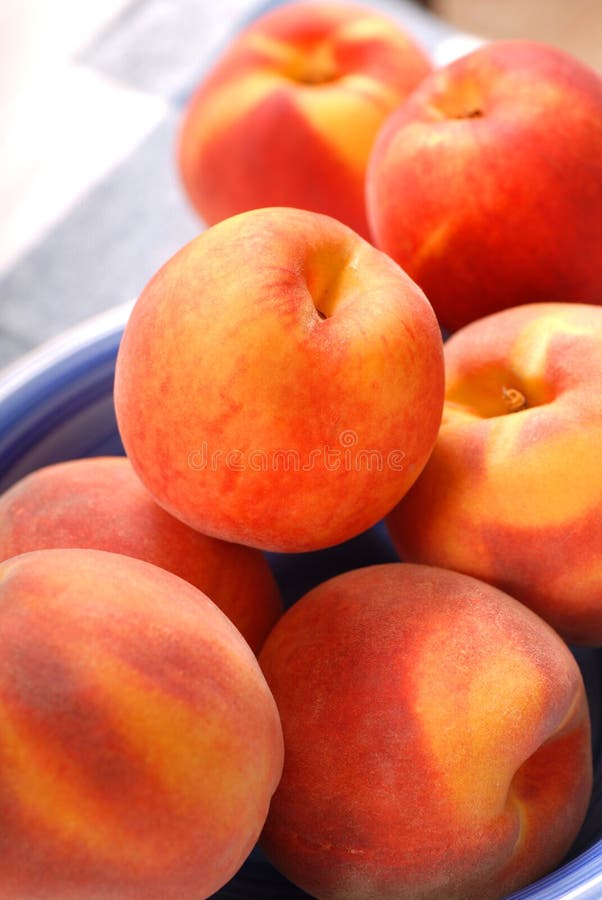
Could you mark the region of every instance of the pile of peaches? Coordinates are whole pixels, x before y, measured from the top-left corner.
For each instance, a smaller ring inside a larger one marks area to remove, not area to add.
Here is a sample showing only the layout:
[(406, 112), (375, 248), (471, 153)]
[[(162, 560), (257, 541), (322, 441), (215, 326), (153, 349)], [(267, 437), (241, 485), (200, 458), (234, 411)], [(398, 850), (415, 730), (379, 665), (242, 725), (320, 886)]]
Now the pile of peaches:
[[(556, 867), (569, 850), (584, 820), (592, 789), (591, 722), (582, 677), (569, 645), (602, 646), (602, 77), (555, 47), (523, 41), (490, 43), (436, 71), (410, 36), (372, 9), (333, 1), (283, 5), (259, 18), (235, 39), (190, 100), (179, 136), (179, 166), (188, 196), (208, 227), (164, 265), (143, 290), (126, 326), (117, 361), (114, 398), (125, 457), (74, 460), (36, 470), (0, 497), (0, 835), (0, 897), (16, 900), (203, 900), (235, 875), (258, 841), (276, 869), (318, 900), (498, 900)], [(384, 520), (401, 561), (353, 568), (318, 585), (285, 610), (265, 551), (303, 554), (347, 542)]]

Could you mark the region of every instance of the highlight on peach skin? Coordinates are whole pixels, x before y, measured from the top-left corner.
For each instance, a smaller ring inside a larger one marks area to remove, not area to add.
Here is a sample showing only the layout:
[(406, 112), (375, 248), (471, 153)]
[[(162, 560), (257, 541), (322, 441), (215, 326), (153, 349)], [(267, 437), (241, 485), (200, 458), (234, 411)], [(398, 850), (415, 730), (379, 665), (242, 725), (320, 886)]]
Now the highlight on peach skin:
[(73, 460), (44, 467), (26, 476), (0, 496), (0, 560), (32, 550), (75, 547), (112, 551), (145, 560), (180, 576), (206, 593), (234, 623), (257, 654), (269, 631), (282, 612), (282, 603), (277, 586), (266, 559), (255, 549), (216, 540), (188, 527), (158, 506), (135, 474), (129, 461), (122, 456)]
[(100, 896), (132, 900), (200, 900), (218, 890), (242, 865), (260, 833), (283, 763), (282, 733), (277, 710), (251, 649), (225, 615), (201, 592), (178, 577), (148, 563), (106, 551), (67, 549), (33, 551), (0, 563), (0, 803), (1, 820), (0, 893), (5, 898), (45, 897), (49, 900), (97, 900)]
[(493, 41), (429, 75), (386, 121), (374, 145), (367, 173), (367, 209), (374, 243), (391, 255), (425, 291), (442, 324), (451, 331), (497, 310), (535, 301), (602, 303), (602, 82), (600, 74), (557, 48), (530, 41)]
[(432, 68), (426, 55), (400, 26), (369, 7), (337, 2), (302, 2), (286, 4), (261, 16), (233, 41), (192, 97), (184, 116), (178, 147), (179, 168), (188, 197), (208, 225), (248, 209), (269, 206), (293, 206), (333, 215), (368, 238), (364, 196), (365, 169), (374, 139), (385, 118)]
[(435, 316), (424, 294), (393, 261), (334, 218), (302, 210), (275, 208), (250, 211), (213, 226), (172, 257), (143, 290), (127, 323), (117, 358), (114, 394), (118, 425), (126, 452), (143, 483), (166, 510), (206, 534), (270, 550), (297, 552), (335, 545), (369, 528), (394, 507), (418, 476), (434, 444), (441, 419), (444, 380), (442, 340)]
[(316, 587), (283, 615), (266, 641), (259, 660), (281, 715), (285, 746), (284, 774), (273, 798), (261, 843), (273, 863), (290, 879), (318, 900), (399, 900), (498, 900), (557, 866), (575, 838), (585, 816), (592, 785), (589, 713), (581, 674), (572, 654), (557, 633), (526, 607), (496, 589), (467, 576), (431, 567), (394, 563), (347, 572)]
[(508, 591), (552, 624), (569, 642), (602, 646), (602, 307), (582, 304), (539, 304), (508, 309), (473, 323), (453, 335), (445, 345), (446, 397), (442, 426), (433, 452), (418, 482), (387, 519), (389, 530), (402, 558), (464, 571)]

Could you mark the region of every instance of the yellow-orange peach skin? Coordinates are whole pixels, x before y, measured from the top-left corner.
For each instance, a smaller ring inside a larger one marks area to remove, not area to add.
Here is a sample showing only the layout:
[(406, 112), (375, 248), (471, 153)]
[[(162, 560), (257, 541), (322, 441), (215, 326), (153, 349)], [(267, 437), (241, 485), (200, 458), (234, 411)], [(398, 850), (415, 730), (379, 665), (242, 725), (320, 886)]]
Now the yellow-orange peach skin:
[(602, 645), (602, 307), (569, 303), (565, 304), (529, 304), (486, 317), (457, 332), (445, 345), (446, 393), (443, 421), (435, 449), (418, 483), (388, 518), (389, 529), (402, 558), (464, 571), (508, 591), (545, 618), (571, 642)]
[(374, 145), (367, 173), (367, 209), (374, 243), (392, 256), (424, 290), (444, 327), (453, 330), (500, 309), (537, 301), (602, 303), (602, 82), (601, 75), (557, 48), (530, 41), (502, 41), (490, 43), (429, 75), (385, 123)]
[(314, 589), (284, 614), (266, 641), (259, 660), (280, 711), (286, 746), (283, 776), (273, 798), (261, 842), (272, 862), (290, 879), (319, 900), (436, 900), (498, 900), (555, 867), (569, 848), (584, 818), (592, 786), (589, 714), (581, 675), (573, 656), (555, 631), (515, 599), (470, 577), (432, 567), (398, 563), (361, 569), (338, 576)]
[(180, 576), (207, 594), (233, 622), (256, 653), (282, 611), (282, 600), (268, 564), (260, 551), (210, 538), (188, 527), (158, 506), (135, 474), (128, 460), (122, 456), (73, 460), (41, 468), (26, 476), (0, 496), (0, 560), (32, 550), (74, 547), (112, 551), (145, 560)]
[(337, 544), (363, 531), (389, 512), (419, 475), (436, 440), (443, 400), (442, 340), (432, 308), (421, 291), (394, 262), (335, 219), (302, 210), (275, 208), (247, 212), (211, 227), (174, 256), (149, 283), (135, 305), (120, 346), (115, 376), (115, 404), (120, 432), (127, 453), (141, 480), (166, 510), (206, 534), (270, 550), (305, 551)]
[(216, 891), (237, 871), (256, 841), (283, 764), (282, 734), (276, 707), (252, 652), (235, 627), (203, 593), (173, 574), (133, 558), (93, 549), (36, 550), (0, 564), (0, 896), (14, 900), (94, 900), (108, 896), (128, 900), (200, 900)]
[(365, 170), (372, 144), (385, 118), (431, 69), (429, 60), (413, 39), (392, 21), (368, 7), (333, 2), (289, 3), (260, 17), (233, 41), (192, 98), (185, 113), (179, 143), (179, 166), (188, 197), (208, 225), (251, 208), (281, 205), (310, 209), (336, 217), (368, 237), (364, 195)]

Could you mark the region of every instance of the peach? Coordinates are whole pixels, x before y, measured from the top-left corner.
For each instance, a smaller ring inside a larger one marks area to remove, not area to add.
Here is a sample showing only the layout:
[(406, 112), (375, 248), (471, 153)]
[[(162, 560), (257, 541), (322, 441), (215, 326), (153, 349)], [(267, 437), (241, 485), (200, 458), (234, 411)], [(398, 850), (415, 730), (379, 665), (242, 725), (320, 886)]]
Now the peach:
[(125, 449), (143, 483), (167, 511), (209, 535), (270, 550), (305, 551), (340, 543), (374, 524), (399, 501), (420, 473), (436, 440), (443, 400), (443, 344), (434, 314), (425, 296), (394, 262), (335, 219), (308, 211), (278, 208), (248, 212), (215, 225), (183, 248), (154, 277), (138, 299), (125, 330), (116, 365), (115, 407)]
[(372, 144), (385, 118), (432, 68), (428, 59), (407, 32), (371, 8), (338, 2), (289, 3), (262, 15), (236, 38), (198, 88), (185, 111), (178, 147), (179, 167), (187, 196), (208, 225), (252, 208), (270, 206), (293, 206), (331, 215), (368, 237), (364, 195), (365, 170)]
[(104, 551), (66, 549), (33, 551), (0, 563), (0, 895), (11, 900), (96, 900), (115, 896), (123, 900), (199, 900), (212, 894), (236, 872), (256, 842), (283, 765), (282, 733), (276, 707), (251, 649), (225, 615), (200, 591), (176, 576), (146, 562)]
[(316, 587), (285, 613), (267, 639), (259, 659), (281, 714), (285, 746), (284, 770), (260, 842), (275, 865), (294, 882), (320, 900), (436, 900), (497, 900), (556, 866), (574, 840), (586, 812), (592, 784), (589, 714), (581, 673), (570, 651), (553, 629), (513, 598), (468, 576), (432, 567), (395, 563), (349, 571)]
[(488, 44), (428, 76), (385, 123), (373, 147), (367, 175), (367, 214), (375, 244), (393, 257), (424, 290), (443, 325), (452, 331), (471, 321), (504, 308), (536, 301), (602, 303), (602, 284), (599, 261), (602, 256), (602, 77), (561, 50), (529, 41), (501, 41)]
[(573, 643), (602, 645), (602, 334), (602, 308), (580, 304), (539, 304), (506, 310), (477, 321), (456, 333), (445, 345), (446, 393), (443, 421), (437, 443), (420, 480), (388, 518), (388, 528), (401, 556), (407, 560), (453, 568), (494, 584), (532, 608)]
[(208, 537), (186, 526), (158, 506), (136, 476), (128, 460), (124, 456), (75, 460), (48, 466), (31, 473), (0, 496), (0, 560), (32, 550), (48, 548), (75, 547), (112, 551), (141, 559), (159, 566), (185, 579), (206, 593), (234, 623), (254, 650), (258, 652), (268, 632), (282, 612), (282, 601), (268, 563), (259, 551)]

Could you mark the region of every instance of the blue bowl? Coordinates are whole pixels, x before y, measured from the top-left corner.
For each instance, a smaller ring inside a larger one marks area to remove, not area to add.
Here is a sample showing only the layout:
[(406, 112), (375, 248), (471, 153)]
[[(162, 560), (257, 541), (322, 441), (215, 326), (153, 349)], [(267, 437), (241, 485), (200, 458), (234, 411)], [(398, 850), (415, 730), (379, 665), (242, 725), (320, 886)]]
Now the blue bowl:
[[(0, 375), (0, 493), (30, 471), (46, 464), (81, 457), (123, 453), (113, 409), (112, 392), (115, 360), (122, 331), (132, 305), (126, 304), (82, 324), (23, 358)], [(602, 900), (602, 752), (601, 739), (602, 685), (602, 650), (572, 648), (585, 680), (591, 711), (595, 774), (593, 794), (586, 820), (565, 862), (548, 876), (510, 896), (514, 900)], [(310, 554), (267, 554), (288, 606), (319, 582), (348, 569), (397, 559), (382, 524), (339, 547)], [(255, 849), (238, 874), (214, 896), (228, 900), (292, 900), (309, 896), (291, 884), (272, 868), (259, 849)]]

